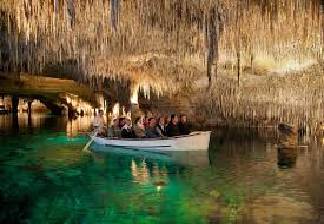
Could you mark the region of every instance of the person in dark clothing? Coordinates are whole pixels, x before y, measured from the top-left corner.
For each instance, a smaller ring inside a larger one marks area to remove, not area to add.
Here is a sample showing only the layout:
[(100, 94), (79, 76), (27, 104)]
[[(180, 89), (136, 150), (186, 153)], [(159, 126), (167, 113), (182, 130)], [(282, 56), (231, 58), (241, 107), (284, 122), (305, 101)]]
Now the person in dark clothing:
[(150, 138), (154, 138), (161, 137), (160, 132), (159, 134), (158, 129), (156, 123), (156, 119), (154, 118), (150, 118), (148, 121), (148, 127), (147, 127), (145, 132), (146, 136), (146, 137)]
[(178, 124), (179, 130), (181, 135), (189, 135), (191, 133), (190, 126), (187, 121), (187, 116), (185, 115), (180, 115), (180, 120)]
[(121, 130), (125, 125), (126, 123), (126, 119), (124, 118), (119, 118), (119, 126)]
[(125, 124), (122, 128), (121, 135), (122, 138), (134, 138), (135, 136), (134, 132), (132, 128), (132, 124), (130, 119), (125, 119)]
[(165, 121), (164, 117), (159, 117), (157, 123), (157, 127), (158, 131), (160, 134), (160, 136), (166, 136), (166, 128)]
[(178, 116), (174, 114), (171, 115), (171, 120), (167, 126), (166, 129), (166, 133), (168, 137), (178, 136), (181, 135), (178, 125)]

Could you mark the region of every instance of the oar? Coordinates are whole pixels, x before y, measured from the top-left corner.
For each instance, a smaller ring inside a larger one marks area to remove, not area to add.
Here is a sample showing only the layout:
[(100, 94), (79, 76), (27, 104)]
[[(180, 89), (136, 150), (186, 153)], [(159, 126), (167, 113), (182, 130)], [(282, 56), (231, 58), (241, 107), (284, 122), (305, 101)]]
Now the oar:
[(97, 135), (97, 131), (95, 131), (91, 136), (90, 134), (91, 139), (90, 139), (82, 150), (82, 151), (87, 152), (89, 152), (88, 149), (94, 140), (94, 138), (93, 137)]

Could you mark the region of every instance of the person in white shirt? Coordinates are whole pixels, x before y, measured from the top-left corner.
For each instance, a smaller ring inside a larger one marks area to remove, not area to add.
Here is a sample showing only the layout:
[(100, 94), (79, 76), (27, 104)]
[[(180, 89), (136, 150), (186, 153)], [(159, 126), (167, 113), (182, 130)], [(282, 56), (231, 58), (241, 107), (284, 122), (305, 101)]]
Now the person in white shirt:
[(95, 117), (93, 121), (93, 128), (98, 132), (98, 136), (106, 136), (106, 126), (104, 116), (104, 114), (103, 110), (99, 110), (99, 114), (96, 116)]

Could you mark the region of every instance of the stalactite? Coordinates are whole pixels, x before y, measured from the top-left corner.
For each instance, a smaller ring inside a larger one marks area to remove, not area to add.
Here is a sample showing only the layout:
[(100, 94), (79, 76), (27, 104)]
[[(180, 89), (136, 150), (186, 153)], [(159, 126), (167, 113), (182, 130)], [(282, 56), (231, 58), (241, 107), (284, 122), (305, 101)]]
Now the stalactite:
[[(309, 61), (310, 65), (324, 59), (323, 50), (324, 39), (323, 22), (323, 5), (320, 0), (270, 0), (266, 1), (244, 0), (237, 1), (225, 0), (206, 0), (202, 1), (192, 0), (175, 1), (171, 0), (158, 0), (154, 1), (144, 0), (129, 1), (111, 0), (93, 0), (89, 1), (79, 0), (8, 0), (0, 2), (0, 21), (5, 24), (1, 36), (1, 51), (6, 52), (1, 59), (2, 67), (12, 70), (40, 73), (47, 65), (64, 66), (74, 72), (75, 78), (84, 73), (87, 77), (101, 75), (118, 78), (139, 79), (135, 76), (142, 76), (151, 81), (158, 91), (173, 87), (173, 85), (155, 84), (153, 76), (162, 79), (161, 83), (168, 83), (164, 80), (170, 80), (175, 83), (182, 83), (186, 86), (200, 78), (201, 73), (207, 73), (209, 78), (214, 77), (213, 70), (223, 72), (223, 66), (227, 71), (230, 64), (236, 71), (239, 57), (241, 70), (253, 66), (254, 73), (258, 74), (260, 68), (272, 72), (285, 72), (297, 68), (303, 70), (303, 63)], [(237, 8), (237, 2), (241, 3), (241, 9)]]
[(119, 20), (119, 9), (120, 5), (118, 4), (120, 4), (119, 0), (111, 0), (110, 12), (111, 14), (111, 21), (112, 27), (115, 32), (117, 31), (117, 28)]
[(58, 14), (59, 8), (59, 0), (53, 0), (53, 10), (55, 14)]
[(219, 22), (220, 24), (219, 17), (218, 0), (217, 0), (215, 5), (214, 8), (210, 9), (209, 13), (208, 14), (206, 19), (205, 17), (206, 23), (206, 27), (207, 31), (206, 35), (207, 47), (207, 76), (209, 79), (210, 84), (212, 80), (212, 66), (215, 59), (216, 61), (216, 70), (217, 72), (218, 62), (218, 57), (219, 51), (218, 47), (219, 39)]
[(67, 0), (67, 13), (69, 25), (72, 29), (73, 28), (75, 23), (75, 5), (74, 0)]
[(240, 79), (241, 61), (241, 27), (239, 21), (240, 21), (241, 5), (241, 1), (239, 0), (237, 0), (237, 4), (236, 19), (236, 33), (237, 31), (236, 38), (236, 46), (237, 64), (237, 80), (238, 86), (240, 83)]

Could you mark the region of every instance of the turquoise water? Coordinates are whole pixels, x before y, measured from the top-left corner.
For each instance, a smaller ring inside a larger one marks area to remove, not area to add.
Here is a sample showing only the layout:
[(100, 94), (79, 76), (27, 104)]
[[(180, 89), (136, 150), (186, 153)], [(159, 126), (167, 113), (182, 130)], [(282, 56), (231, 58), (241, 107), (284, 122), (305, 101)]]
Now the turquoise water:
[(170, 158), (143, 155), (139, 156), (104, 153), (83, 152), (82, 149), (89, 139), (82, 133), (87, 129), (89, 121), (85, 119), (68, 122), (64, 118), (48, 117), (37, 117), (28, 125), (22, 117), (18, 128), (13, 128), (9, 117), (0, 117), (0, 138), (0, 223), (320, 223), (324, 221), (324, 198), (323, 193), (324, 173), (323, 149), (320, 138), (315, 145), (311, 140), (308, 148), (303, 147), (293, 152), (279, 152), (275, 146), (275, 136), (249, 131), (215, 130), (209, 154), (185, 154)]

